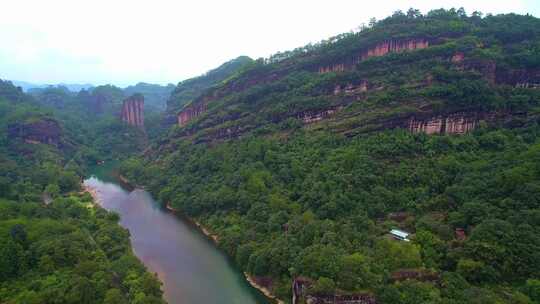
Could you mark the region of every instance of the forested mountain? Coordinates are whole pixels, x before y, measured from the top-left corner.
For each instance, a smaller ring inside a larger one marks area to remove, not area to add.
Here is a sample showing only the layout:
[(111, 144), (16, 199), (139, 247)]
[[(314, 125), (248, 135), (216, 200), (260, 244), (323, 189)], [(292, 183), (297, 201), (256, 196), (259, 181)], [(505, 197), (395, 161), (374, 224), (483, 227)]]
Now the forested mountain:
[[(363, 299), (361, 303), (540, 303), (540, 129), (540, 19), (512, 14), (482, 17), (477, 11), (469, 16), (462, 10), (434, 10), (425, 15), (412, 9), (372, 23), (359, 31), (253, 62), (220, 83), (196, 94), (182, 93), (182, 82), (172, 95), (169, 109), (174, 109), (193, 99), (179, 114), (179, 125), (167, 138), (156, 141), (143, 157), (127, 159), (121, 167), (125, 175), (138, 184), (144, 184), (164, 203), (200, 221), (219, 237), (219, 245), (247, 272), (253, 274), (280, 298), (289, 301), (294, 294), (296, 303), (329, 299)], [(389, 233), (392, 228), (409, 232), (408, 241), (393, 240)]]
[(54, 87), (65, 87), (69, 90), (73, 92), (78, 92), (84, 89), (89, 89), (95, 86), (88, 84), (71, 84), (61, 83), (56, 85), (42, 84), (38, 84), (22, 81), (11, 80), (11, 81), (15, 86), (20, 87), (21, 87), (24, 92), (26, 93), (30, 93), (35, 90), (45, 89), (45, 88), (53, 86)]
[(254, 61), (246, 56), (240, 56), (223, 64), (215, 69), (209, 71), (205, 74), (200, 76), (182, 81), (175, 88), (167, 102), (167, 110), (170, 114), (174, 114), (186, 104), (200, 96), (206, 89), (219, 84), (235, 74)]
[[(162, 303), (160, 284), (154, 275), (150, 274), (133, 254), (129, 239), (129, 232), (118, 225), (119, 217), (93, 205), (91, 195), (81, 192), (81, 178), (86, 172), (88, 165), (95, 163), (97, 152), (93, 148), (95, 142), (88, 146), (83, 134), (75, 134), (87, 130), (57, 116), (55, 111), (46, 108), (9, 82), (0, 81), (0, 303), (13, 304), (30, 303)], [(108, 146), (108, 153), (112, 154), (113, 146)], [(80, 119), (79, 124), (90, 121)]]

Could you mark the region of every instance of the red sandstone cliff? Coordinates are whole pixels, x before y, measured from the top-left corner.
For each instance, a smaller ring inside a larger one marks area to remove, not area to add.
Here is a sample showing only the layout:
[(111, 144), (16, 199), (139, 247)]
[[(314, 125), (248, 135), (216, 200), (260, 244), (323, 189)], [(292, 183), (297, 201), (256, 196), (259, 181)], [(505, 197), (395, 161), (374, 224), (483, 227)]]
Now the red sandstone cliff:
[(207, 107), (206, 102), (203, 102), (199, 104), (193, 104), (189, 105), (183, 109), (179, 112), (177, 117), (179, 126), (185, 126), (188, 122), (204, 113), (206, 111)]
[(394, 53), (406, 51), (410, 51), (419, 49), (423, 49), (429, 47), (429, 42), (424, 39), (409, 39), (407, 40), (389, 40), (378, 44), (373, 47), (368, 49), (363, 52), (356, 58), (348, 64), (342, 63), (338, 63), (331, 65), (319, 67), (318, 71), (319, 73), (334, 72), (341, 72), (352, 68), (355, 64), (365, 60), (372, 57), (376, 57), (383, 56), (389, 53)]
[(417, 119), (414, 117), (410, 118), (408, 122), (408, 129), (413, 133), (440, 134), (464, 134), (474, 129), (478, 123), (478, 118), (476, 114), (466, 113), (457, 113), (445, 116), (437, 116), (426, 119)]
[(133, 126), (140, 127), (144, 127), (144, 97), (140, 94), (136, 94), (124, 100), (121, 113), (121, 119), (128, 124)]
[(42, 119), (37, 121), (27, 122), (19, 122), (8, 125), (8, 138), (19, 138), (30, 144), (37, 144), (39, 143), (53, 145), (58, 147), (61, 142), (61, 136), (62, 130), (58, 122), (52, 119)]

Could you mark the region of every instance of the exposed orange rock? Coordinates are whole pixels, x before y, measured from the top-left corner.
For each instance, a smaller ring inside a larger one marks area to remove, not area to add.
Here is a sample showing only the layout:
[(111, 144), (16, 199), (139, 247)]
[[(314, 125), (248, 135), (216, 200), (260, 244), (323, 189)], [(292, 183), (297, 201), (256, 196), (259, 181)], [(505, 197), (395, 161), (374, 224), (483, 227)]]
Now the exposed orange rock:
[(464, 53), (460, 52), (457, 52), (452, 56), (451, 61), (453, 63), (459, 63), (463, 62), (465, 57)]
[(346, 70), (346, 68), (345, 64), (336, 64), (331, 66), (321, 67), (319, 69), (319, 73), (336, 72), (341, 72)]
[(478, 122), (477, 117), (462, 113), (457, 113), (446, 116), (437, 116), (426, 119), (417, 119), (413, 117), (409, 119), (408, 125), (408, 129), (413, 133), (440, 134), (464, 134), (474, 129)]
[(403, 41), (392, 40), (386, 41), (377, 45), (374, 47), (361, 54), (361, 60), (364, 60), (373, 57), (383, 56), (389, 53), (396, 52), (400, 52), (410, 50), (423, 49), (429, 47), (429, 41), (422, 39), (411, 39)]
[(206, 103), (200, 103), (202, 104), (190, 105), (188, 106), (179, 112), (177, 118), (178, 116), (178, 123), (180, 127), (185, 126), (188, 122), (204, 113), (207, 109), (207, 107)]
[(359, 57), (355, 58), (352, 63), (347, 64), (343, 63), (338, 63), (331, 65), (319, 67), (318, 71), (319, 73), (336, 72), (341, 72), (353, 68), (354, 64), (360, 62), (369, 58), (374, 57), (383, 56), (389, 53), (398, 52), (408, 51), (412, 50), (423, 49), (429, 47), (429, 42), (424, 39), (410, 39), (406, 40), (388, 40), (378, 44), (373, 47), (368, 49), (360, 54)]
[(144, 96), (140, 94), (136, 94), (124, 100), (121, 113), (121, 119), (128, 124), (133, 126), (140, 127), (144, 127)]

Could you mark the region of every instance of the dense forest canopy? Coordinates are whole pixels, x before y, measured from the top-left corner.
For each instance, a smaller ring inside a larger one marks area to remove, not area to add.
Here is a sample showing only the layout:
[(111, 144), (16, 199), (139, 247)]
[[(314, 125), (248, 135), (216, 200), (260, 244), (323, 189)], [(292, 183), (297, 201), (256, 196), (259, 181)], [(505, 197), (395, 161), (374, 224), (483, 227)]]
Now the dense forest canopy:
[[(93, 206), (91, 197), (80, 190), (80, 182), (90, 166), (101, 160), (123, 160), (120, 170), (134, 184), (143, 185), (165, 205), (199, 221), (217, 236), (218, 244), (242, 270), (265, 282), (273, 294), (289, 303), (294, 291), (298, 303), (359, 296), (380, 303), (540, 303), (540, 26), (540, 20), (532, 16), (467, 14), (463, 9), (434, 10), (424, 14), (411, 9), (362, 26), (359, 30), (257, 61), (241, 56), (199, 77), (180, 82), (176, 87), (141, 84), (123, 89), (108, 84), (73, 92), (66, 86), (39, 88), (27, 94), (9, 82), (0, 80), (0, 303), (162, 303), (160, 284), (132, 254), (127, 231), (118, 226), (118, 216)], [(144, 129), (136, 128), (120, 120), (124, 98), (137, 92), (148, 100)], [(409, 235), (397, 239), (389, 233), (396, 228)]]
[[(304, 282), (309, 289), (302, 295), (322, 298), (332, 295), (368, 295), (381, 303), (537, 303), (540, 299), (540, 225), (538, 221), (540, 192), (538, 108), (540, 104), (540, 20), (531, 16), (466, 14), (463, 9), (435, 10), (424, 15), (412, 8), (379, 21), (373, 20), (358, 32), (344, 34), (326, 41), (259, 60), (192, 101), (184, 110), (187, 122), (156, 142), (144, 156), (127, 159), (121, 169), (128, 178), (147, 187), (165, 204), (201, 221), (219, 236), (219, 246), (229, 253), (242, 269), (258, 277), (270, 279), (272, 291), (282, 299), (291, 299), (291, 281)], [(394, 240), (388, 233), (392, 228), (410, 232), (410, 242)]]
[[(119, 226), (117, 215), (95, 206), (91, 196), (81, 190), (81, 177), (86, 174), (88, 166), (94, 164), (98, 153), (88, 139), (83, 139), (87, 134), (75, 134), (89, 129), (76, 127), (84, 122), (80, 113), (77, 120), (63, 120), (58, 109), (67, 109), (70, 105), (61, 106), (55, 101), (65, 102), (73, 96), (61, 88), (47, 91), (47, 103), (54, 108), (46, 108), (32, 97), (23, 93), (21, 89), (6, 81), (0, 81), (0, 302), (8, 304), (81, 303), (163, 303), (160, 283), (154, 275), (150, 274), (133, 254), (129, 239), (129, 232)], [(125, 154), (130, 151), (117, 151)], [(117, 149), (114, 145), (108, 149)]]

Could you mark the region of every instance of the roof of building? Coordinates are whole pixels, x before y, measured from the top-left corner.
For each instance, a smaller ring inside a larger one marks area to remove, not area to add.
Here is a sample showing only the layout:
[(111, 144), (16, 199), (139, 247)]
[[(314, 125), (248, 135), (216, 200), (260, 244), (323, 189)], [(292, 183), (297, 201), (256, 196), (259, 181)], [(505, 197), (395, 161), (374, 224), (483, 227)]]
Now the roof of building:
[(389, 232), (392, 234), (401, 238), (406, 239), (408, 237), (409, 233), (396, 229), (393, 229)]

